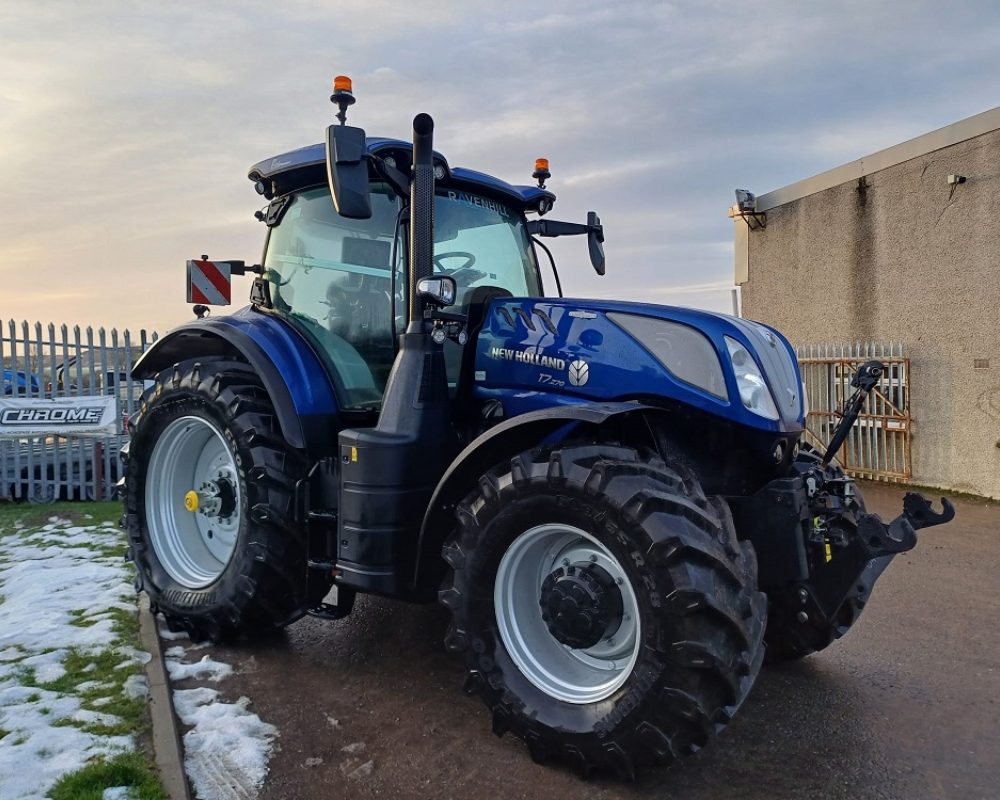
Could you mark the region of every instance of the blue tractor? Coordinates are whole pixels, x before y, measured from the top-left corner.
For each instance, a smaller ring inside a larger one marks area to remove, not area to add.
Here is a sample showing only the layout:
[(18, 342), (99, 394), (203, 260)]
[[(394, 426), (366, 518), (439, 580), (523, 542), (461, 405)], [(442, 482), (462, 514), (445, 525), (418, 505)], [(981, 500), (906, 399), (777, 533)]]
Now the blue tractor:
[(488, 703), (496, 733), (512, 732), (525, 740), (532, 756), (631, 775), (636, 767), (694, 752), (733, 718), (766, 659), (796, 659), (825, 647), (853, 624), (891, 557), (915, 545), (915, 529), (948, 520), (918, 495), (908, 495), (903, 513), (888, 525), (866, 511), (860, 492), (831, 460), (880, 375), (880, 364), (865, 365), (829, 449), (824, 454), (802, 443), (806, 400), (793, 348), (777, 330), (748, 320), (683, 308), (565, 297), (545, 293), (538, 256), (542, 236), (585, 235), (594, 267), (604, 274), (603, 229), (595, 213), (584, 224), (552, 221), (547, 161), (538, 160), (534, 185), (518, 186), (450, 163), (432, 148), (433, 121), (425, 113), (414, 118), (412, 143), (372, 137), (344, 123), (353, 98), (347, 79), (338, 79), (331, 99), (341, 109), (324, 142), (262, 161), (248, 175), (268, 205), (256, 215), (268, 229), (262, 264), (255, 267), (250, 306), (228, 316), (201, 317), (161, 338), (134, 367), (135, 376), (153, 381), (130, 424), (123, 490), (130, 557), (137, 567), (137, 584), (171, 626), (199, 639), (262, 634), (310, 614), (334, 620), (349, 614), (357, 592), (445, 605), (452, 618), (444, 645), (465, 660), (468, 690)]

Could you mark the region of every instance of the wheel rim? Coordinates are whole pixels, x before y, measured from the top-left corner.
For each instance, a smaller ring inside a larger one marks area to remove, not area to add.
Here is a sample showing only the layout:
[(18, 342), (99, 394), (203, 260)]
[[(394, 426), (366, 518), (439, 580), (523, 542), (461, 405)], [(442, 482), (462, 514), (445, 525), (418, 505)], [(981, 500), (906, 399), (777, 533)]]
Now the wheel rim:
[[(499, 564), (494, 590), (494, 609), (499, 632), (508, 653), (523, 675), (535, 686), (550, 696), (566, 702), (580, 704), (597, 702), (608, 697), (623, 685), (634, 668), (639, 652), (640, 624), (636, 597), (627, 575), (616, 557), (595, 537), (575, 527), (561, 524), (545, 524), (526, 530), (508, 547)], [(597, 642), (574, 647), (560, 640), (553, 631), (552, 599), (546, 596), (555, 576), (563, 578), (588, 571), (600, 575), (601, 589), (605, 597), (611, 596), (620, 614), (609, 619)]]
[(185, 416), (168, 424), (154, 445), (147, 472), (145, 495), (147, 525), (152, 546), (161, 565), (176, 582), (188, 588), (203, 588), (219, 578), (232, 558), (244, 504), (235, 459), (220, 429), (203, 417)]

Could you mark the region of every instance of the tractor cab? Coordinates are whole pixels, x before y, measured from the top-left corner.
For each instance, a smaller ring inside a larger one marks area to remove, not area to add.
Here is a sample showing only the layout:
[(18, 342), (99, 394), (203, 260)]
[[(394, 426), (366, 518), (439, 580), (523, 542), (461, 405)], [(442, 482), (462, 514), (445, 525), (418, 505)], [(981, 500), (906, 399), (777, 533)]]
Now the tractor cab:
[[(345, 409), (378, 408), (397, 350), (398, 337), (406, 329), (408, 288), (406, 225), (401, 201), (384, 181), (373, 180), (370, 185), (371, 217), (355, 220), (338, 214), (326, 185), (305, 185), (281, 196), (282, 212), (273, 216), (264, 254), (263, 277), (267, 289), (258, 305), (285, 319), (312, 344), (334, 378), (340, 404)], [(451, 277), (457, 286), (452, 310), (468, 319), (487, 298), (500, 294), (521, 297), (542, 296), (542, 287), (520, 196), (498, 198), (485, 187), (456, 182), (438, 188), (434, 199), (435, 227), (432, 274)], [(454, 390), (461, 371), (463, 346), (449, 337), (444, 343), (449, 386)]]
[(448, 389), (452, 397), (471, 382), (474, 360), (471, 346), (491, 299), (499, 296), (529, 298), (544, 296), (533, 237), (587, 234), (596, 268), (603, 273), (603, 231), (595, 213), (585, 225), (526, 219), (528, 214), (544, 215), (552, 208), (556, 196), (544, 187), (549, 174), (548, 159), (537, 159), (533, 175), (538, 185), (515, 186), (483, 173), (451, 167), (441, 153), (430, 153), (431, 225), (430, 273), (423, 278), (444, 278), (448, 288), (447, 303), (424, 301), (417, 290), (410, 241), (414, 149), (410, 142), (368, 137), (362, 129), (346, 125), (346, 110), (354, 101), (348, 78), (338, 77), (331, 100), (340, 107), (339, 124), (328, 127), (326, 142), (286, 153), (256, 164), (248, 174), (258, 192), (270, 201), (267, 211), (256, 214), (269, 228), (263, 263), (252, 299), (255, 306), (285, 321), (309, 341), (331, 378), (340, 410), (378, 411), (399, 349), (400, 337), (414, 318), (433, 320), (436, 343), (442, 346)]

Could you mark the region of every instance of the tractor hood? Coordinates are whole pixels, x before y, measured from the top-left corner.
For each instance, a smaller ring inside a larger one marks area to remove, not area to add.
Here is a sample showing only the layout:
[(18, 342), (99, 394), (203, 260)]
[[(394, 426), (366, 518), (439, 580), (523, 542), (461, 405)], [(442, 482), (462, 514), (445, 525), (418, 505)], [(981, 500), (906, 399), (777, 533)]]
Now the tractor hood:
[(802, 383), (794, 351), (785, 337), (767, 325), (726, 315), (679, 307), (586, 299), (499, 298), (492, 302), (477, 341), (475, 382), (481, 395), (500, 397), (511, 414), (559, 403), (632, 399), (678, 401), (739, 424), (769, 431), (788, 433), (803, 430), (805, 407)]

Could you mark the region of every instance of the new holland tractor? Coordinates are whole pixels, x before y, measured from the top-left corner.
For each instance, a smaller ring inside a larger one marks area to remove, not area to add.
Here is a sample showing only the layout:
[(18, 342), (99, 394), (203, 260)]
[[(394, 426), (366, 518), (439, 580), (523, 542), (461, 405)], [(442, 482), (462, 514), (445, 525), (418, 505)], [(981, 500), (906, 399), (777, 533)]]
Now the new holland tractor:
[(593, 212), (585, 224), (548, 220), (554, 201), (547, 161), (537, 161), (533, 184), (518, 186), (450, 163), (432, 148), (433, 121), (424, 113), (414, 118), (412, 142), (370, 137), (345, 122), (353, 97), (348, 79), (337, 78), (332, 100), (340, 110), (323, 143), (265, 159), (248, 176), (268, 204), (257, 216), (267, 229), (262, 265), (225, 262), (227, 269), (254, 272), (249, 306), (229, 316), (203, 316), (163, 336), (134, 367), (135, 376), (153, 381), (131, 422), (122, 491), (136, 583), (171, 626), (199, 639), (258, 635), (311, 615), (334, 620), (348, 615), (358, 592), (417, 602), (440, 600), (451, 617), (444, 646), (464, 659), (468, 690), (489, 705), (495, 733), (521, 736), (535, 760), (552, 759), (630, 776), (637, 767), (695, 752), (728, 723), (750, 690), (765, 659), (797, 659), (824, 648), (854, 624), (890, 559), (915, 545), (915, 530), (951, 518), (949, 502), (939, 514), (918, 494), (907, 495), (902, 515), (887, 524), (866, 511), (861, 493), (832, 459), (882, 372), (876, 361), (857, 372), (854, 393), (825, 453), (802, 443), (806, 400), (794, 350), (778, 330), (749, 320), (685, 308), (563, 297), (553, 263), (556, 293), (546, 293), (539, 261), (542, 236), (586, 236), (593, 267), (604, 274), (603, 228)]

